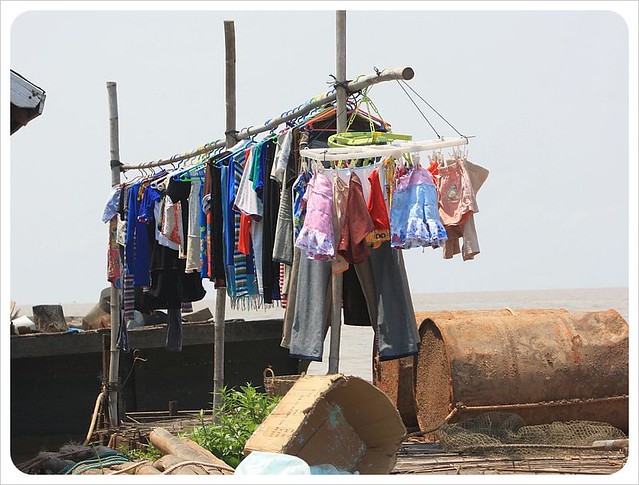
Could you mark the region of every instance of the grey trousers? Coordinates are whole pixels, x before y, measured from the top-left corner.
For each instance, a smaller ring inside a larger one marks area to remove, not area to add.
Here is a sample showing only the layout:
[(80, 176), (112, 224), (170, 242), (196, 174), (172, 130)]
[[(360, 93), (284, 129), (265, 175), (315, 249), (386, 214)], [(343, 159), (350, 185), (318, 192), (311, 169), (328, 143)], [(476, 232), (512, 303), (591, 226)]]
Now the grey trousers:
[(331, 301), (331, 262), (308, 259), (303, 251), (300, 252), (299, 267), (297, 278), (297, 287), (290, 338), (290, 356), (313, 361), (321, 361), (323, 354), (323, 344), (330, 315)]
[(380, 248), (371, 250), (368, 260), (355, 266), (367, 303), (367, 307), (372, 321), (380, 360), (391, 360), (418, 353), (419, 337), (411, 295), (401, 250), (392, 249), (389, 242), (384, 242)]
[[(375, 333), (375, 337), (380, 360), (389, 360), (416, 354), (418, 350), (419, 338), (409, 285), (404, 265), (402, 251), (390, 248), (390, 243), (386, 242), (379, 248), (371, 251), (369, 259), (363, 263), (355, 265), (355, 270), (360, 281)], [(321, 361), (323, 356), (323, 345), (331, 315), (331, 263), (326, 261), (308, 260), (302, 252), (299, 262), (299, 269), (296, 283), (289, 289), (289, 302), (294, 301), (294, 307), (287, 307), (284, 336), (282, 346), (288, 345), (292, 357), (313, 361)], [(290, 321), (290, 333), (287, 333), (287, 321)], [(296, 291), (294, 298), (290, 296), (292, 291)]]

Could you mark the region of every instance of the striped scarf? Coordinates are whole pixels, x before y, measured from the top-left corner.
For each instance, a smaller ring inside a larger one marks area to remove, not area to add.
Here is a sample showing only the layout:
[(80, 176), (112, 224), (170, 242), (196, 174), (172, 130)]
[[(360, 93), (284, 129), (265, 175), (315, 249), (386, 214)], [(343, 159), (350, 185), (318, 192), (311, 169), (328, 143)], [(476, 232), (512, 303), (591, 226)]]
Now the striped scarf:
[(258, 291), (252, 252), (248, 256), (238, 250), (238, 246), (240, 230), (240, 213), (233, 210), (236, 194), (242, 176), (245, 152), (241, 152), (232, 156), (229, 161), (228, 166), (224, 166), (222, 170), (222, 187), (224, 231), (224, 259), (226, 271), (227, 293), (231, 301), (231, 308), (244, 310), (257, 309), (263, 305)]

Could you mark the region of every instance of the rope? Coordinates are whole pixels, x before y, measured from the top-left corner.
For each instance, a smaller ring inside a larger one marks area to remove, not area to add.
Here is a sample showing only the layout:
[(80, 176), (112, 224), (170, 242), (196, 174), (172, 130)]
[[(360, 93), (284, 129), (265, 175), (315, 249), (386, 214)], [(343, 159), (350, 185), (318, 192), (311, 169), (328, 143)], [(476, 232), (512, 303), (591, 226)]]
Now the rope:
[(465, 135), (463, 135), (449, 122), (431, 105), (418, 93), (409, 84), (404, 81), (402, 82), (415, 94), (434, 112), (455, 131), (458, 135), (463, 137)]
[(397, 81), (398, 84), (422, 116), (426, 121), (431, 128), (435, 133), (438, 138), (441, 138), (441, 136), (437, 131), (429, 120), (409, 94), (399, 81)]
[(195, 465), (203, 467), (210, 467), (234, 473), (236, 471), (231, 467), (226, 465), (214, 464), (209, 463), (200, 461), (183, 461), (185, 462), (178, 463), (164, 470), (161, 474), (165, 475), (169, 474), (176, 469), (184, 466), (191, 465)]
[(78, 462), (71, 466), (67, 469), (62, 471), (61, 474), (69, 475), (73, 474), (74, 475), (80, 474), (86, 470), (107, 468), (114, 465), (126, 463), (131, 461), (127, 456), (120, 453), (116, 453), (108, 456), (97, 456), (94, 458)]
[(446, 424), (447, 424), (450, 419), (458, 412), (459, 408), (457, 405), (446, 417), (439, 425), (433, 428), (423, 431), (419, 431), (408, 434), (407, 437), (423, 436), (427, 434), (432, 433), (438, 430)]
[(135, 365), (137, 361), (145, 362), (148, 360), (139, 356), (139, 349), (134, 349), (133, 354), (134, 359), (128, 374), (127, 375), (120, 387), (120, 390), (124, 388), (134, 369)]
[(151, 462), (148, 460), (142, 460), (122, 469), (121, 469), (108, 474), (111, 475), (116, 475), (123, 474), (130, 470), (134, 469), (140, 466)]
[(106, 391), (104, 388), (99, 394), (96, 400), (92, 417), (87, 435), (82, 445), (88, 445), (94, 430), (99, 412), (104, 398), (106, 395)]

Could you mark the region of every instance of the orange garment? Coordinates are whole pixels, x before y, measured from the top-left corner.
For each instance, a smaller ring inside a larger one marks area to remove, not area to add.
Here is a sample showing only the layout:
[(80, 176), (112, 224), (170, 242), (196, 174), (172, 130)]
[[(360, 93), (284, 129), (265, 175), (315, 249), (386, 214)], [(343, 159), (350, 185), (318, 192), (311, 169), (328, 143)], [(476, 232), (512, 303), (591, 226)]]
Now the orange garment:
[(367, 244), (375, 249), (380, 247), (383, 241), (390, 241), (390, 222), (388, 214), (388, 210), (384, 199), (379, 179), (378, 169), (373, 171), (368, 178), (371, 188), (369, 199), (367, 205), (367, 209), (372, 220), (374, 229), (367, 235), (366, 240)]
[(240, 224), (238, 244), (238, 251), (248, 256), (251, 252), (251, 230), (252, 218), (243, 213), (240, 213)]

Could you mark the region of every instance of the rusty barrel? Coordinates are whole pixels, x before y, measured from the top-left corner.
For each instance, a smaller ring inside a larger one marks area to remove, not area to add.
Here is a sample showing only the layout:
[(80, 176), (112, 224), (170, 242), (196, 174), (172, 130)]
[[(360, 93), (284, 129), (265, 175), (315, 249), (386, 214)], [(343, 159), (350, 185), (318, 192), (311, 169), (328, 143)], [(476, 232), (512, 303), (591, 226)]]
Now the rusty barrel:
[(628, 324), (616, 310), (581, 313), (572, 313), (565, 310), (503, 310), (435, 312), (418, 312), (416, 316), (422, 341), (414, 370), (416, 418), (422, 431), (433, 429), (446, 420), (454, 422), (488, 411), (514, 412), (520, 415), (529, 426), (556, 421), (585, 420), (606, 422), (628, 433)]
[(406, 428), (410, 430), (418, 427), (415, 397), (415, 369), (417, 362), (417, 356), (411, 356), (392, 360), (380, 361), (377, 357), (376, 346), (374, 343), (373, 374), (373, 385), (377, 387), (384, 392), (397, 409)]

